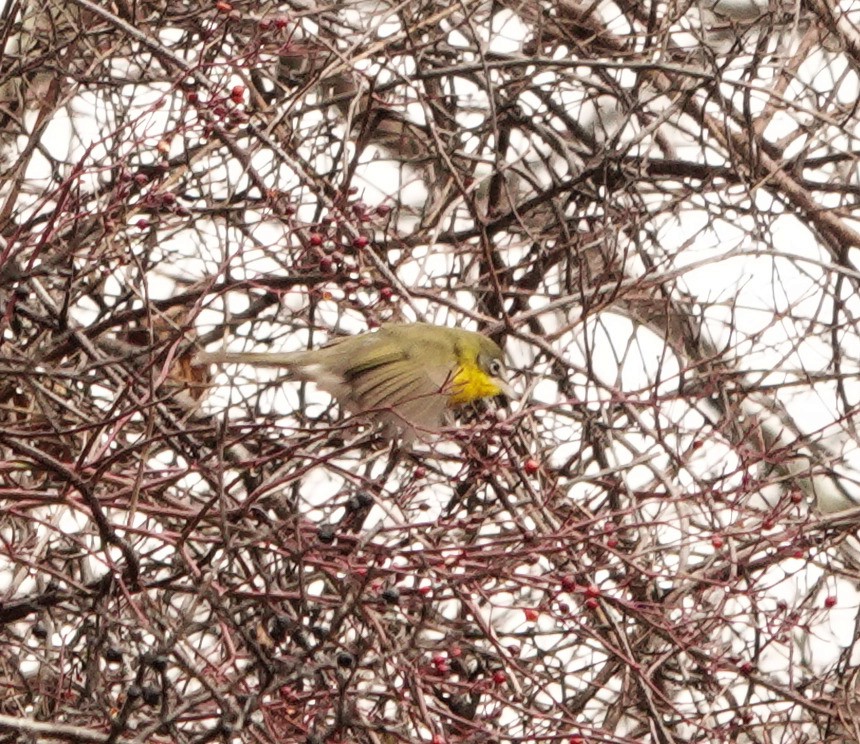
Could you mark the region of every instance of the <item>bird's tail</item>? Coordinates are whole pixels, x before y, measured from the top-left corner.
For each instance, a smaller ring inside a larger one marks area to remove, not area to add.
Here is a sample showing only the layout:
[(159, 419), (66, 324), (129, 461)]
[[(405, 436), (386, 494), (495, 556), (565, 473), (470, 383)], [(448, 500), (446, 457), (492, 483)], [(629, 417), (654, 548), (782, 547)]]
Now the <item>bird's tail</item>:
[(304, 352), (262, 352), (258, 353), (252, 352), (234, 352), (219, 351), (215, 352), (202, 352), (197, 354), (194, 359), (195, 364), (215, 364), (219, 365), (232, 364), (246, 364), (258, 366), (279, 367), (290, 369), (298, 369), (307, 365), (307, 360)]

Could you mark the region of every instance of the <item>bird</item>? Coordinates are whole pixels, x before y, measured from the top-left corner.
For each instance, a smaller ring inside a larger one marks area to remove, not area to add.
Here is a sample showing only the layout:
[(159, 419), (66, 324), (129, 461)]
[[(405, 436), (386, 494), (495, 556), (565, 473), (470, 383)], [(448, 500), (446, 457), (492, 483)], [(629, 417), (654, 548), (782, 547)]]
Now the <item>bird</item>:
[(515, 396), (506, 379), (503, 351), (494, 341), (481, 333), (420, 322), (381, 325), (377, 330), (333, 339), (317, 349), (293, 352), (219, 352), (197, 354), (195, 363), (242, 364), (283, 368), (291, 379), (312, 382), (329, 394), (349, 413), (365, 416), (382, 427), (386, 434), (412, 440), (418, 433), (435, 433), (452, 422), (452, 410), (477, 400), (502, 396), (513, 400)]

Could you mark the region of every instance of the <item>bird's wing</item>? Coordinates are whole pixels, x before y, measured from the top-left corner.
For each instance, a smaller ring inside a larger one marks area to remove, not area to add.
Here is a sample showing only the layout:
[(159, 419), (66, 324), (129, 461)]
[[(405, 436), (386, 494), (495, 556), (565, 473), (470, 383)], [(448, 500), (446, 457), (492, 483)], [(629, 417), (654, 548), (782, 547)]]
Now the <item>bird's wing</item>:
[(375, 359), (373, 363), (367, 363), (349, 368), (344, 378), (348, 384), (356, 401), (364, 410), (389, 406), (399, 405), (419, 396), (438, 395), (440, 386), (434, 384), (425, 371), (406, 355), (399, 353), (388, 357)]
[[(367, 343), (373, 343), (372, 349), (354, 350), (348, 358), (345, 354), (332, 365), (338, 368), (338, 375), (343, 382), (341, 400), (345, 407), (354, 412), (396, 410), (395, 418), (419, 428), (435, 429), (441, 426), (447, 406), (447, 398), (439, 392), (446, 382), (447, 372), (440, 372), (433, 366), (419, 365), (402, 345), (380, 334), (373, 334), (367, 338)], [(336, 344), (331, 351), (339, 352)]]
[(435, 430), (442, 426), (447, 409), (447, 396), (440, 392), (440, 387), (427, 375), (426, 370), (416, 368), (415, 362), (409, 359), (391, 362), (377, 369), (373, 375), (357, 379), (352, 386), (352, 394), (357, 405), (362, 411), (375, 410), (385, 412), (382, 418), (396, 429), (409, 428)]

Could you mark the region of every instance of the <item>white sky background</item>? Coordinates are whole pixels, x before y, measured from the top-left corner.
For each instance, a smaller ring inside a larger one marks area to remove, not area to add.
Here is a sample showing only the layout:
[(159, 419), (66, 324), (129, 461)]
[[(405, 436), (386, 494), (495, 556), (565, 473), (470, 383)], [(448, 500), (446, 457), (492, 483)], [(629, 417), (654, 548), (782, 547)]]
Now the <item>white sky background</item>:
[[(807, 373), (829, 372), (832, 360), (827, 325), (832, 317), (830, 258), (796, 217), (786, 212), (763, 227), (769, 232), (760, 244), (749, 244), (750, 217), (743, 214), (752, 199), (763, 212), (785, 212), (763, 188), (753, 194), (736, 186), (721, 192), (723, 220), (716, 221), (692, 198), (671, 216), (655, 197), (655, 217), (648, 226), (659, 241), (653, 253), (658, 273), (677, 274), (677, 288), (700, 302), (704, 329), (717, 348), (729, 347), (750, 384), (775, 386), (807, 380)], [(581, 371), (590, 357), (599, 385), (581, 373), (573, 378), (577, 398), (596, 412), (618, 390), (646, 397), (678, 390), (679, 361), (655, 334), (611, 310), (582, 319), (576, 306), (540, 314), (550, 346)], [(156, 247), (167, 260), (149, 273), (146, 290), (151, 298), (167, 298), (179, 288), (173, 280), (211, 277), (226, 262), (234, 273), (263, 276), (285, 270), (265, 247), (292, 240), (290, 230), (273, 220), (261, 220), (251, 234), (263, 250), (218, 222), (197, 222), (192, 231), (166, 232)], [(641, 428), (631, 427), (611, 451), (630, 488), (645, 488), (667, 478), (680, 496), (687, 488), (738, 466), (737, 451), (715, 438), (669, 477), (670, 460), (649, 430), (664, 420), (680, 427), (665, 439), (685, 451), (706, 418), (681, 399), (641, 411)], [(540, 460), (560, 466), (583, 442), (553, 379), (524, 373), (514, 383), (531, 397), (514, 407), (544, 433)], [(258, 381), (275, 379), (277, 372), (256, 372), (246, 367), (225, 369), (205, 407), (216, 412), (235, 402), (228, 415), (245, 416), (247, 399), (259, 395), (259, 408), (286, 437), (297, 424), (291, 413), (299, 404), (297, 385), (261, 388)], [(739, 513), (730, 507), (683, 514), (681, 505), (662, 498), (642, 504), (639, 519), (666, 523), (652, 532), (658, 543), (675, 546), (694, 532), (702, 536), (686, 559), (695, 567), (712, 555), (711, 535), (732, 530)], [(801, 428), (852, 459), (856, 446), (846, 435), (833, 382), (790, 386), (776, 395)], [(859, 597), (847, 582), (830, 578), (825, 585), (840, 597), (838, 607), (823, 615), (803, 642), (812, 668), (827, 669), (852, 638)], [(51, 124), (44, 140), (64, 149), (58, 154), (72, 163), (110, 127), (93, 96), (84, 92), (74, 101), (75, 123), (60, 118)], [(403, 187), (400, 170), (383, 159), (363, 165), (355, 179), (366, 203), (422, 204), (428, 194), (419, 177)], [(645, 153), (653, 143), (617, 111), (600, 110), (574, 90), (566, 100), (572, 115), (599, 137), (619, 134), (617, 147), (634, 142)], [(407, 508), (377, 506), (365, 526), (369, 530), (414, 521), (420, 503), (420, 519), (436, 520), (453, 492), (451, 486), (434, 479)], [(838, 78), (841, 97), (860, 94), (860, 87), (842, 59), (811, 54), (800, 75), (807, 84), (825, 91)], [(255, 334), (265, 333), (262, 349), (292, 350), (306, 346), (305, 334), (281, 335), (277, 318), (303, 313), (308, 299), (298, 290), (286, 295), (270, 324), (254, 323)], [(821, 569), (799, 560), (772, 569), (772, 603), (794, 600), (823, 575)], [(348, 479), (323, 466), (308, 473), (301, 490), (308, 517), (322, 520), (328, 512), (319, 508), (340, 493)], [(172, 93), (166, 88), (145, 96), (135, 86), (136, 126), (150, 136), (153, 149), (160, 142)], [(420, 260), (402, 266), (398, 278), (407, 286), (449, 273), (452, 259), (445, 244), (428, 245)], [(317, 325), (353, 332), (367, 329), (362, 313), (344, 311), (343, 299), (334, 288), (330, 299), (317, 304)], [(860, 341), (855, 328), (840, 334), (847, 395), (854, 406), (860, 393), (856, 374)], [(504, 24), (499, 16), (487, 49), (515, 54), (528, 30), (511, 16)], [(679, 153), (700, 147), (684, 133), (689, 126), (666, 101), (654, 100), (654, 110), (667, 116), (661, 132), (670, 134)], [(799, 101), (797, 112), (775, 120), (769, 139), (787, 138), (804, 119), (803, 100), (809, 91), (798, 87), (785, 95)], [(573, 645), (562, 652), (572, 687), (595, 656), (589, 645)], [(524, 624), (522, 613), (498, 605), (485, 613), (501, 639)], [(534, 587), (507, 595), (511, 607), (519, 608), (546, 589), (540, 582), (548, 567), (540, 563), (523, 570), (534, 577)], [(766, 652), (767, 673), (787, 675), (794, 638)], [(511, 367), (532, 372), (533, 348), (513, 338), (508, 345)], [(415, 306), (430, 319), (450, 324), (464, 321), (434, 303), (416, 297)], [(561, 642), (563, 634), (556, 617), (545, 613), (538, 622), (548, 649)], [(115, 269), (108, 278), (107, 291), (118, 294), (136, 274), (133, 267)], [(38, 205), (38, 184), (46, 175), (46, 161), (36, 154), (27, 175)], [(198, 316), (201, 331), (223, 321), (222, 307), (215, 305)], [(320, 414), (328, 405), (328, 397), (310, 391), (307, 413)], [(570, 498), (586, 499), (594, 495), (590, 482), (570, 483)], [(475, 95), (475, 126), (484, 122), (483, 93), (464, 88), (463, 95)], [(548, 276), (545, 295), (536, 294), (531, 306), (535, 311), (552, 301), (553, 280)], [(515, 139), (519, 157), (533, 160), (538, 143)], [(74, 308), (74, 319), (86, 326), (97, 310), (83, 305)], [(451, 299), (466, 310), (475, 310), (473, 294), (464, 290)], [(235, 292), (228, 297), (232, 314), (246, 309), (248, 300)], [(860, 300), (844, 295), (843, 312), (860, 316)], [(767, 87), (751, 97), (754, 114), (767, 104)], [(439, 459), (439, 468), (453, 479), (459, 474), (456, 462)], [(247, 348), (242, 325), (227, 343), (232, 348)], [(296, 175), (284, 169), (279, 186), (286, 191), (297, 182)], [(242, 186), (244, 177), (235, 161), (226, 181)], [(648, 274), (631, 252), (630, 276)], [(727, 602), (729, 609), (741, 599), (710, 596), (702, 604)], [(526, 246), (512, 235), (509, 256), (516, 257)], [(390, 20), (378, 28), (380, 38), (398, 32)], [(828, 147), (857, 150), (856, 140), (828, 143)], [(299, 208), (297, 219), (312, 219), (314, 203)], [(677, 551), (672, 547), (661, 570), (670, 573)], [(436, 453), (457, 452), (456, 443), (438, 443)], [(754, 627), (734, 629), (745, 645)], [(726, 84), (724, 94), (736, 97), (745, 89)], [(356, 457), (342, 462), (346, 471), (360, 467)], [(178, 139), (170, 142), (171, 151), (181, 151), (186, 143)], [(224, 173), (212, 172), (212, 184), (224, 184)], [(738, 81), (748, 59), (737, 59)], [(8, 586), (12, 577), (0, 573), (0, 585)], [(515, 711), (499, 723), (516, 723)], [(735, 473), (723, 487), (727, 489), (741, 476)], [(465, 211), (453, 225), (467, 225)], [(607, 4), (607, 23), (612, 28), (611, 6)], [(537, 103), (524, 95), (523, 108)], [(310, 112), (307, 125), (323, 114)], [(408, 111), (420, 121), (418, 105)], [(679, 43), (696, 37), (679, 33)], [(556, 157), (552, 167), (567, 169)], [(559, 690), (546, 689), (547, 701)], [(322, 173), (331, 164), (316, 162)], [(744, 685), (734, 676), (726, 684)], [(796, 147), (806, 142), (798, 131)], [(226, 87), (242, 80), (224, 80)], [(702, 199), (715, 196), (712, 187)]]

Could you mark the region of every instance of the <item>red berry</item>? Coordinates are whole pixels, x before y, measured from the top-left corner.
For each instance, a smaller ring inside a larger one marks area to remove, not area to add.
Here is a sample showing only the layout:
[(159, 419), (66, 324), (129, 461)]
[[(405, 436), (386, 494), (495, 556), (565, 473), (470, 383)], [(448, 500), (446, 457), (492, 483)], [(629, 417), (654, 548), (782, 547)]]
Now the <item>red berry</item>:
[(830, 608), (834, 607), (837, 603), (837, 599), (835, 595), (830, 595), (825, 598), (824, 604), (826, 608)]
[(144, 218), (140, 218), (136, 223), (136, 225), (140, 230), (147, 229), (150, 225), (150, 221)]
[(600, 596), (601, 592), (600, 588), (595, 584), (589, 584), (585, 590), (586, 596), (590, 597), (595, 598)]
[(364, 236), (357, 236), (353, 241), (353, 246), (358, 249), (365, 248), (369, 243), (369, 239)]
[(561, 586), (563, 591), (570, 592), (575, 591), (576, 587), (576, 583), (574, 579), (568, 576), (561, 577)]
[(427, 471), (423, 466), (415, 467), (414, 474), (415, 479), (421, 479), (426, 477)]
[(430, 594), (431, 590), (431, 586), (430, 585), (426, 585), (421, 587), (418, 589), (419, 594), (423, 595), (427, 595)]
[(436, 734), (438, 735), (434, 735), (431, 741), (431, 744), (446, 744), (446, 741), (443, 736)]
[(500, 685), (505, 683), (507, 678), (506, 673), (502, 670), (496, 670), (493, 674), (493, 681), (496, 685)]
[(276, 28), (281, 29), (285, 28), (288, 24), (288, 18), (281, 16), (276, 18), (274, 22)]
[(525, 461), (524, 466), (525, 472), (529, 475), (533, 475), (537, 473), (540, 469), (540, 465), (536, 459), (532, 458), (529, 458)]
[(334, 268), (334, 263), (333, 259), (329, 256), (323, 256), (319, 262), (319, 266), (320, 270), (324, 273), (329, 273), (333, 272)]
[(199, 99), (199, 94), (195, 91), (187, 91), (185, 95), (187, 101), (191, 103), (196, 103)]
[(617, 538), (613, 537), (607, 539), (606, 544), (607, 548), (614, 549), (618, 547), (618, 542)]
[(580, 736), (574, 735), (569, 738), (568, 744), (585, 744), (585, 739)]
[(599, 606), (598, 600), (593, 598), (589, 598), (584, 603), (587, 609), (592, 610), (596, 610)]
[(218, 0), (220, 1), (215, 3), (215, 8), (220, 12), (228, 13), (232, 11), (233, 7), (230, 3), (223, 0)]
[(525, 619), (532, 622), (537, 620), (539, 616), (539, 612), (533, 608), (529, 608), (524, 610)]
[(390, 301), (393, 296), (393, 291), (391, 287), (385, 287), (381, 288), (379, 292), (381, 299), (385, 301)]
[(722, 538), (718, 536), (714, 536), (711, 540), (711, 543), (714, 548), (718, 549), (722, 548), (724, 543)]
[(245, 90), (245, 85), (235, 85), (231, 90), (230, 96), (234, 103), (240, 103), (244, 100)]
[(315, 232), (310, 234), (309, 238), (309, 242), (311, 246), (317, 247), (323, 244), (324, 239), (322, 235)]

